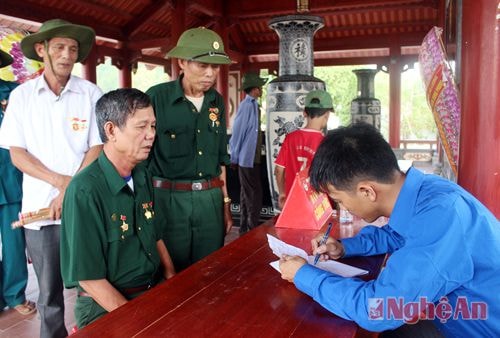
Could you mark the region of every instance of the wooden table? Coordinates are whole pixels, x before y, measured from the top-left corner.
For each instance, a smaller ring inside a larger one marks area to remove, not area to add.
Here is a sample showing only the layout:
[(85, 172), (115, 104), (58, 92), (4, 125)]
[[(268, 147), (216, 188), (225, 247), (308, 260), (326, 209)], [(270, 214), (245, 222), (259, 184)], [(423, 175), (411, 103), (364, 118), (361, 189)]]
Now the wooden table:
[[(274, 228), (272, 221), (253, 230), (151, 290), (75, 333), (74, 337), (150, 337), (154, 336), (173, 337), (308, 337), (354, 337), (361, 329), (353, 322), (342, 319), (327, 311), (308, 296), (298, 291), (293, 284), (281, 279), (281, 275), (268, 264), (277, 259), (268, 246), (266, 234), (270, 233), (289, 243), (302, 248), (310, 253), (310, 240), (317, 231)], [(362, 279), (372, 279), (380, 272), (384, 256), (344, 259), (343, 262), (365, 269), (371, 272)], [(339, 237), (343, 231), (339, 225), (334, 224), (333, 235)]]

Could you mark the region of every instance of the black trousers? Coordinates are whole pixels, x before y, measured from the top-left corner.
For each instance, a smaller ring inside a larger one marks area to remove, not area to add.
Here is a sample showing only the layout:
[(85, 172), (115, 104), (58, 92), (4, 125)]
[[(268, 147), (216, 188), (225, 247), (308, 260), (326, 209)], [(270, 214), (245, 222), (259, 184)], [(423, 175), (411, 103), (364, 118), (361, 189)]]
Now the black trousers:
[(240, 194), (240, 207), (241, 211), (240, 228), (240, 233), (243, 233), (259, 225), (260, 212), (262, 207), (262, 198), (263, 192), (261, 184), (261, 171), (260, 164), (254, 164), (254, 168), (238, 167), (238, 173), (241, 187)]

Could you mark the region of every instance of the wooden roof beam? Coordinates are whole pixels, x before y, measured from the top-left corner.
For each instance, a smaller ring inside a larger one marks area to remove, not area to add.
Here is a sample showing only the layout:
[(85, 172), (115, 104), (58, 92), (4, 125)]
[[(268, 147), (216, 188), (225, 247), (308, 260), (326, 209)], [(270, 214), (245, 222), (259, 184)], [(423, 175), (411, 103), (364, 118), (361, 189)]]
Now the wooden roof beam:
[(187, 10), (190, 11), (195, 11), (211, 17), (221, 17), (222, 15), (222, 5), (223, 7), (222, 1), (215, 1), (199, 0), (197, 1), (191, 1), (188, 3)]
[(228, 55), (233, 62), (241, 64), (247, 59), (247, 55), (238, 51), (228, 49), (227, 52)]
[[(326, 51), (352, 49), (379, 48), (389, 48), (395, 41), (399, 41), (399, 45), (404, 46), (411, 46), (420, 45), (427, 32), (413, 32), (415, 33), (395, 34), (375, 35), (333, 39), (315, 39), (314, 44), (314, 51)], [(255, 43), (247, 45), (247, 55), (258, 54), (277, 54), (279, 50), (279, 46), (278, 43)]]
[[(404, 10), (419, 8), (430, 8), (438, 10), (439, 8), (438, 4), (439, 0), (423, 0), (379, 1), (375, 0), (367, 1), (351, 1), (349, 0), (339, 1), (332, 2), (327, 1), (324, 5), (317, 4), (313, 7), (310, 6), (310, 10), (306, 15), (325, 15), (358, 13), (362, 10), (371, 11)], [(297, 14), (295, 8), (284, 7), (281, 2), (277, 1), (267, 2), (264, 10), (259, 3), (235, 1), (228, 3), (228, 13), (231, 18), (238, 18), (242, 20), (261, 18), (267, 18), (270, 16), (275, 16)]]
[[(397, 28), (395, 29), (414, 27), (426, 26), (429, 28), (423, 29), (427, 31), (435, 25), (434, 21), (427, 20), (425, 21), (421, 21), (398, 23), (377, 24), (367, 25), (358, 25), (344, 26), (325, 29), (325, 28), (320, 29), (317, 34), (333, 33), (334, 34), (340, 32), (350, 32), (354, 30), (375, 30), (380, 29), (380, 30)], [(259, 39), (266, 39), (266, 40), (275, 38), (277, 34), (272, 31), (264, 33), (255, 33), (247, 34), (248, 40)]]
[(93, 2), (86, 0), (72, 0), (72, 3), (85, 8), (89, 10), (98, 12), (114, 16), (126, 21), (131, 20), (134, 16), (133, 14), (114, 8), (101, 4)]
[(144, 40), (139, 40), (129, 41), (125, 43), (126, 48), (132, 49), (133, 50), (139, 50), (153, 48), (161, 48), (166, 46), (170, 44), (170, 38), (163, 38)]
[(332, 9), (337, 10), (342, 10), (346, 9), (359, 11), (360, 10), (371, 10), (375, 8), (389, 8), (395, 6), (408, 8), (409, 7), (428, 7), (437, 9), (438, 7), (439, 0), (337, 0), (332, 4), (332, 0), (320, 0), (315, 2), (314, 6), (310, 6), (310, 11), (327, 11)]
[(166, 67), (170, 67), (171, 63), (171, 61), (172, 60), (163, 58), (145, 55), (141, 55), (140, 57), (136, 59), (136, 61), (154, 65), (160, 65)]
[(130, 37), (134, 35), (145, 25), (151, 20), (151, 17), (159, 11), (167, 7), (173, 8), (172, 0), (153, 0), (150, 4), (143, 9), (139, 14), (135, 16), (133, 20), (128, 23), (123, 29), (123, 35), (130, 39)]
[[(416, 4), (408, 4), (402, 5), (394, 4), (389, 6), (368, 8), (364, 10), (370, 13), (383, 12), (403, 10), (414, 10), (422, 8), (430, 8), (434, 10), (439, 10), (434, 6), (424, 6), (421, 4), (414, 3)], [(331, 15), (340, 15), (357, 14), (362, 13), (360, 9), (353, 8), (337, 9), (333, 9), (329, 9), (321, 10), (314, 10), (313, 13), (309, 13), (312, 15), (320, 15), (318, 16), (326, 15), (324, 16)]]
[[(16, 0), (0, 0), (0, 13), (13, 17), (13, 21), (17, 18), (24, 19), (41, 23), (54, 18), (54, 11), (51, 9), (35, 3), (29, 3)], [(103, 36), (109, 38), (119, 40), (123, 40), (123, 36), (119, 30), (109, 26), (110, 25), (98, 25), (95, 20), (87, 16), (80, 16), (65, 11), (57, 10), (57, 17), (71, 22), (76, 24), (87, 25), (95, 29), (97, 35)]]
[(230, 25), (229, 29), (229, 33), (231, 38), (230, 40), (234, 43), (235, 46), (239, 51), (244, 52), (246, 48), (246, 44), (244, 35), (243, 34), (239, 25)]

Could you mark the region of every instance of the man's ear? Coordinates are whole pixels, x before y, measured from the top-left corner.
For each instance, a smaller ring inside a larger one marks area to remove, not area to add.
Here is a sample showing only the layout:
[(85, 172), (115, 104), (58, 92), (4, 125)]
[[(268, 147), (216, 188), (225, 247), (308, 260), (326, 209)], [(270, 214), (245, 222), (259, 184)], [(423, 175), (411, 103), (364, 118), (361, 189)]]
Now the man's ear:
[(189, 61), (182, 59), (177, 59), (178, 64), (180, 69), (184, 70), (185, 66), (186, 68), (186, 63)]
[(377, 191), (374, 185), (369, 182), (360, 182), (359, 184), (358, 182), (357, 192), (358, 196), (369, 200), (374, 203), (377, 199)]
[(45, 47), (44, 43), (40, 42), (34, 44), (34, 49), (38, 56), (43, 59), (43, 56), (45, 51)]
[(105, 133), (108, 140), (112, 142), (115, 142), (116, 140), (116, 131), (117, 127), (111, 122), (109, 121), (105, 123), (104, 128)]

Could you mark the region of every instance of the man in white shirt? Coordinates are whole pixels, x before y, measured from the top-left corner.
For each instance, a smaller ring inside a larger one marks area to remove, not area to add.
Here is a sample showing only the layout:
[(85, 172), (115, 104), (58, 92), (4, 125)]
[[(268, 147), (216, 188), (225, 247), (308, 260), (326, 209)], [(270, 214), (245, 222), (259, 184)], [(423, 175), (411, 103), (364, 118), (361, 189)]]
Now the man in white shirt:
[(7, 113), (0, 131), (0, 147), (9, 148), (13, 164), (23, 172), (23, 193), (22, 212), (36, 211), (42, 208), (50, 208), (50, 220), (38, 221), (25, 225), (26, 244), (38, 281), (40, 294), (37, 305), (39, 310), (41, 322), (40, 337), (62, 337), (67, 335), (64, 320), (63, 286), (60, 269), (59, 241), (62, 204), (66, 187), (74, 174), (97, 158), (102, 146), (95, 119), (95, 104), (102, 94), (99, 88), (90, 82), (71, 75), (74, 64), (83, 60), (89, 53), (95, 40), (95, 32), (89, 27), (72, 24), (63, 20), (55, 19), (44, 22), (38, 33), (27, 36), (21, 42), (21, 49), (26, 57), (39, 61), (43, 61), (45, 68), (43, 75), (19, 86), (11, 94)]

